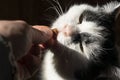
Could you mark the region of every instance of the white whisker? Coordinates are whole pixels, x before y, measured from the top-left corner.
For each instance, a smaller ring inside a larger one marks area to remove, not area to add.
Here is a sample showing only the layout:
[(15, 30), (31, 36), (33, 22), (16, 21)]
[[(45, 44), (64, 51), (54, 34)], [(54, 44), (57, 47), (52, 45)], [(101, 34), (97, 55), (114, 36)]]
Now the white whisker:
[(59, 12), (61, 16), (62, 13), (59, 7), (57, 5), (56, 8)]
[(43, 14), (45, 15), (42, 16), (45, 16), (45, 20), (51, 22), (53, 21), (51, 19), (55, 18), (53, 17), (55, 16), (49, 15)]
[(58, 15), (59, 17), (61, 13), (57, 6), (54, 5), (51, 1), (47, 0), (47, 1), (53, 6), (47, 9), (54, 9)]
[(66, 13), (69, 7), (73, 1), (74, 0), (72, 0), (67, 4), (67, 7), (65, 4), (66, 8), (65, 6), (65, 11)]
[(46, 10), (52, 9), (55, 10), (59, 17), (60, 15), (60, 13), (56, 6), (52, 6), (54, 7), (50, 7)]
[(61, 14), (63, 14), (63, 10), (58, 0), (53, 0), (59, 7)]
[(102, 51), (107, 54), (107, 51), (102, 48), (98, 49), (101, 51)]
[(109, 49), (105, 48), (101, 48), (104, 50), (113, 50), (115, 48), (107, 48)]

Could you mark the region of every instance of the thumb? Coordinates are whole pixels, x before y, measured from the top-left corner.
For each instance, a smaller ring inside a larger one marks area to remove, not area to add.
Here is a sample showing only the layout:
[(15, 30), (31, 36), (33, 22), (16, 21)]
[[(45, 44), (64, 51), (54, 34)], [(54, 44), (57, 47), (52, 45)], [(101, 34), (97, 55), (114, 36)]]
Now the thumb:
[(32, 35), (32, 40), (33, 44), (40, 44), (45, 42), (49, 40), (49, 38), (50, 40), (53, 34), (52, 30), (47, 26), (32, 26), (32, 29), (30, 31), (31, 37)]

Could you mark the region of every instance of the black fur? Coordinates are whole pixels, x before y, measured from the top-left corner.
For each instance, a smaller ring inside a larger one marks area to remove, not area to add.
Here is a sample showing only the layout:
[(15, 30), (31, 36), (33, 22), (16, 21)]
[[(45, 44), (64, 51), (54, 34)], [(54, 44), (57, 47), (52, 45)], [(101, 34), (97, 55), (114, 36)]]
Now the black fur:
[[(106, 40), (105, 41), (102, 45), (102, 47), (106, 49), (106, 50), (99, 52), (101, 51), (95, 50), (95, 53), (99, 55), (96, 56), (98, 57), (91, 55), (90, 60), (88, 64), (87, 68), (80, 70), (79, 70), (75, 72), (75, 76), (77, 79), (78, 80), (120, 80), (117, 76), (114, 75), (116, 74), (112, 74), (112, 69), (111, 71), (112, 67), (114, 70), (114, 67), (119, 67), (117, 66), (118, 62), (118, 53), (115, 47), (115, 38), (113, 28), (114, 26), (115, 28), (114, 23), (115, 23), (114, 18), (116, 16), (102, 12), (97, 12), (89, 11), (87, 10), (82, 13), (84, 18), (85, 18), (86, 21), (93, 21), (97, 23), (98, 23), (99, 26), (103, 26), (105, 29), (100, 32), (103, 33)], [(108, 71), (107, 70), (114, 76), (105, 76), (99, 77), (99, 75), (101, 75), (104, 71)], [(90, 34), (84, 34), (84, 37), (83, 34), (81, 38), (85, 38), (86, 35), (87, 37), (88, 38), (90, 37)], [(89, 41), (87, 41), (87, 43), (91, 42), (91, 40)], [(93, 38), (95, 38), (94, 35)], [(95, 42), (95, 41), (96, 40), (92, 41)], [(88, 40), (90, 39), (86, 39)]]

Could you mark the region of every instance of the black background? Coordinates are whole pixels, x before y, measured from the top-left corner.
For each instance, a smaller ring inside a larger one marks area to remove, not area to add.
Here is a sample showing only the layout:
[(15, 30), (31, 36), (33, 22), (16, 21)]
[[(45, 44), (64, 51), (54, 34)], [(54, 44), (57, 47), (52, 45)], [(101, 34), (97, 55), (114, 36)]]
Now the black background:
[[(57, 17), (55, 11), (52, 9), (47, 9), (51, 6), (52, 7), (49, 2), (49, 1), (53, 1), (52, 0), (46, 1), (48, 0), (0, 0), (0, 20), (14, 20), (18, 19), (27, 21), (28, 23), (34, 25), (32, 24), (48, 25)], [(94, 5), (99, 4), (103, 4), (107, 2), (111, 1), (113, 0), (58, 0), (60, 3), (64, 11), (65, 11), (65, 8), (67, 8), (72, 5), (75, 4), (84, 3), (88, 3)]]

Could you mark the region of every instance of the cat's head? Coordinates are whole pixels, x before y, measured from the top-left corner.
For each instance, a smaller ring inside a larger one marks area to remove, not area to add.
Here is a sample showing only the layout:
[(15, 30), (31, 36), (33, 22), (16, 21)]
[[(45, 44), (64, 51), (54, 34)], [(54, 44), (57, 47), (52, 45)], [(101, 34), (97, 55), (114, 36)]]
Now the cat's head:
[(59, 32), (57, 38), (58, 41), (62, 44), (84, 55), (85, 57), (90, 58), (91, 54), (93, 56), (97, 56), (101, 51), (110, 50), (114, 47), (115, 42), (113, 41), (115, 40), (114, 36), (114, 32), (113, 28), (115, 24), (115, 17), (117, 9), (120, 4), (117, 2), (112, 2), (110, 3), (109, 3), (100, 7), (100, 6), (95, 7), (85, 4), (79, 5), (75, 5), (71, 7), (70, 8), (67, 12), (62, 15), (53, 23), (52, 28), (57, 28)]

